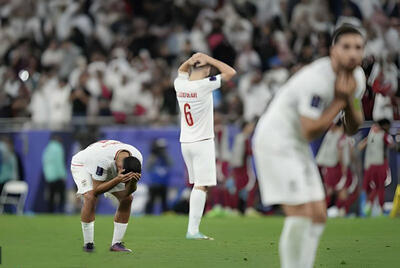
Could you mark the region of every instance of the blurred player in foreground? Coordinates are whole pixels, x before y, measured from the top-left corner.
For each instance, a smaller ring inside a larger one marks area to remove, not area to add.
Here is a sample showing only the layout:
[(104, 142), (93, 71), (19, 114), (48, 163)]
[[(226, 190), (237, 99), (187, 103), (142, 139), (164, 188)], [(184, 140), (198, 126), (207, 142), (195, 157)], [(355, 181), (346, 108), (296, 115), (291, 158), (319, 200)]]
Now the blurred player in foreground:
[[(202, 53), (196, 53), (179, 67), (178, 76), (174, 81), (174, 85), (176, 92), (181, 114), (181, 131), (180, 138), (182, 153), (188, 171), (190, 184), (194, 184), (191, 194), (189, 204), (189, 219), (186, 239), (211, 239), (199, 231), (199, 227), (201, 220), (206, 200), (207, 187), (216, 185), (216, 166), (214, 136), (213, 101), (212, 91), (221, 87), (221, 81), (228, 81), (236, 74), (235, 70), (226, 64)], [(209, 77), (212, 65), (220, 71), (219, 75)]]
[(114, 231), (110, 251), (118, 251), (131, 252), (131, 250), (125, 247), (122, 241), (126, 231), (131, 211), (132, 193), (137, 189), (137, 183), (141, 176), (142, 156), (140, 152), (133, 146), (114, 140), (103, 140), (92, 144), (85, 149), (73, 156), (71, 163), (71, 172), (78, 189), (77, 194), (82, 195), (84, 200), (81, 212), (81, 219), (84, 242), (84, 251), (91, 252), (94, 250), (94, 230), (95, 210), (99, 194), (111, 194), (118, 199), (119, 205), (114, 218)]
[(327, 130), (339, 113), (343, 111), (344, 132), (351, 135), (357, 132), (358, 128), (363, 123), (363, 117), (360, 99), (365, 89), (365, 75), (360, 66), (362, 60), (364, 48), (364, 39), (359, 30), (351, 26), (343, 25), (333, 33), (330, 57), (321, 58), (300, 70), (282, 87), (257, 125), (254, 138), (253, 149), (259, 182), (260, 191), (264, 205), (281, 204), (286, 216), (280, 239), (279, 247), (281, 267), (297, 267), (308, 268), (313, 266), (318, 244), (326, 223), (326, 207), (324, 190), (319, 173), (309, 146), (309, 142), (317, 138)]

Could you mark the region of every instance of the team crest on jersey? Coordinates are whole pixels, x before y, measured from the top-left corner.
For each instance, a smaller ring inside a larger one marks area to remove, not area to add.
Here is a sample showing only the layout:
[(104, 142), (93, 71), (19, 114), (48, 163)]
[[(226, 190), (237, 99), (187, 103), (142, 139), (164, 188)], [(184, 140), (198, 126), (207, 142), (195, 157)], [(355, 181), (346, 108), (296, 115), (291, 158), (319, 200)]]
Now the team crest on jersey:
[(315, 108), (319, 108), (321, 104), (321, 97), (317, 95), (314, 95), (312, 98), (311, 102), (311, 106)]
[(216, 81), (216, 77), (214, 76), (212, 76), (208, 79), (211, 81)]
[(104, 169), (103, 168), (98, 166), (96, 170), (96, 175), (101, 176), (103, 175)]

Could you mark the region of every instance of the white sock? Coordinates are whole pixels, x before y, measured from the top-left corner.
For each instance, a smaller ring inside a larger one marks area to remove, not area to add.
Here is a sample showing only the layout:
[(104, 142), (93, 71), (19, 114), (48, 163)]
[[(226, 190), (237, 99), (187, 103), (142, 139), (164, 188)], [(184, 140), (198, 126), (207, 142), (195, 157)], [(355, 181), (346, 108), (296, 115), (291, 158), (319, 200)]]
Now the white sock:
[(127, 227), (128, 223), (122, 223), (114, 222), (114, 231), (113, 235), (112, 244), (110, 245), (114, 245), (116, 243), (122, 242), (122, 240), (125, 234)]
[(304, 217), (294, 216), (290, 216), (285, 218), (284, 226), (281, 234), (279, 246), (280, 259), (281, 263), (281, 268), (295, 268), (302, 267), (300, 263), (301, 259), (303, 242), (312, 222), (310, 218)]
[(84, 241), (85, 246), (88, 243), (94, 243), (94, 221), (93, 221), (89, 223), (81, 222), (83, 235)]
[(320, 238), (324, 230), (325, 226), (325, 224), (319, 223), (312, 223), (309, 228), (306, 236), (305, 237), (304, 243), (302, 249), (302, 263), (301, 267), (307, 268), (311, 268), (313, 267)]
[(206, 200), (206, 192), (195, 188), (193, 188), (190, 196), (189, 217), (188, 229), (188, 233), (192, 235), (198, 233), (199, 231), (199, 227), (203, 213)]

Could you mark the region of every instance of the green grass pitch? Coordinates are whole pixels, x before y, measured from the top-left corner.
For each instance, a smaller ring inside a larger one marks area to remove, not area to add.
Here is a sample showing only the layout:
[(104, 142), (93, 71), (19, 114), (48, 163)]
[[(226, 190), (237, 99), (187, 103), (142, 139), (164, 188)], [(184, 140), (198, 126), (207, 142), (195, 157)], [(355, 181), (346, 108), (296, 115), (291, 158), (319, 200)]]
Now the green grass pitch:
[[(0, 267), (24, 268), (29, 267), (64, 267), (68, 268), (81, 267), (197, 267), (279, 267), (278, 241), (283, 221), (283, 217), (242, 218), (204, 218), (201, 228), (204, 233), (214, 237), (216, 241), (189, 241), (184, 238), (188, 217), (178, 216), (162, 216), (131, 218), (125, 238), (126, 245), (133, 250), (133, 254), (108, 251), (111, 241), (113, 229), (113, 216), (97, 216), (95, 224), (95, 236), (96, 252), (92, 254), (82, 252), (82, 236), (79, 216), (11, 216), (1, 215), (0, 220), (0, 243), (2, 255)], [(377, 218), (375, 219), (330, 219), (321, 241), (316, 260), (315, 267), (400, 267), (400, 219)]]

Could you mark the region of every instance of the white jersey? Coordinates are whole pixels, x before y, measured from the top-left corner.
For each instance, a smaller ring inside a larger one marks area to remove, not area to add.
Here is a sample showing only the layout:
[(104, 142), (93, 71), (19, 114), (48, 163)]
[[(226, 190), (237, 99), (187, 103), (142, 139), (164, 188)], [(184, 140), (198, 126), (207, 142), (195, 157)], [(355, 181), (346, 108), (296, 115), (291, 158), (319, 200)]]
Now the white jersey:
[(189, 78), (188, 73), (184, 73), (180, 72), (174, 82), (177, 98), (179, 104), (181, 116), (181, 127), (180, 142), (193, 142), (214, 138), (214, 127), (213, 100), (212, 91), (221, 87), (221, 75), (214, 76), (199, 80), (190, 81)]
[(320, 147), (317, 154), (316, 159), (318, 165), (325, 167), (335, 167), (338, 163), (339, 158), (338, 157), (338, 149), (339, 141), (342, 135), (342, 131), (335, 131), (329, 130), (326, 134)]
[(73, 156), (71, 163), (73, 165), (82, 165), (91, 176), (96, 180), (103, 181), (110, 180), (117, 176), (117, 168), (115, 162), (115, 158), (120, 150), (124, 150), (129, 151), (131, 155), (139, 160), (141, 164), (143, 160), (142, 155), (136, 148), (128, 144), (113, 140), (103, 140), (92, 144), (85, 149), (79, 152)]
[[(326, 108), (330, 105), (334, 98), (336, 75), (331, 66), (331, 61), (329, 57), (325, 57), (315, 61), (309, 65), (304, 67), (287, 81), (278, 92), (266, 112), (261, 118), (257, 125), (254, 138), (255, 146), (259, 146), (270, 149), (276, 152), (291, 150), (301, 151), (308, 154), (310, 150), (308, 141), (301, 135), (300, 115), (312, 119), (318, 119)], [(360, 66), (353, 70), (357, 84), (355, 95), (356, 99), (361, 99), (365, 90), (366, 82), (365, 74)]]
[(376, 126), (372, 126), (367, 139), (367, 145), (365, 155), (364, 169), (368, 169), (372, 165), (380, 165), (384, 164), (386, 150), (386, 146), (394, 143), (392, 136), (387, 134), (380, 128)]
[(352, 152), (352, 148), (353, 148), (355, 142), (354, 139), (346, 135), (342, 135), (341, 140), (340, 138), (338, 147), (342, 150), (342, 166), (347, 167), (349, 167), (351, 163)]

